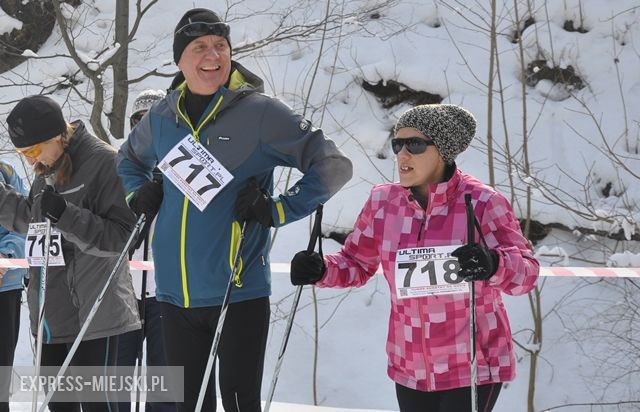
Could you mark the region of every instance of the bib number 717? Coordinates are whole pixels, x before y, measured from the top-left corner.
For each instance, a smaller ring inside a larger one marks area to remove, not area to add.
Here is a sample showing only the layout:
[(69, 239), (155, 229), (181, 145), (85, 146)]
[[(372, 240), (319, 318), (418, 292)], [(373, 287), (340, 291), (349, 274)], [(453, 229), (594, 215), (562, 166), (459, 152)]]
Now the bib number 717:
[(159, 163), (158, 167), (162, 172), (199, 210), (203, 211), (216, 195), (234, 178), (213, 155), (190, 134), (173, 147)]

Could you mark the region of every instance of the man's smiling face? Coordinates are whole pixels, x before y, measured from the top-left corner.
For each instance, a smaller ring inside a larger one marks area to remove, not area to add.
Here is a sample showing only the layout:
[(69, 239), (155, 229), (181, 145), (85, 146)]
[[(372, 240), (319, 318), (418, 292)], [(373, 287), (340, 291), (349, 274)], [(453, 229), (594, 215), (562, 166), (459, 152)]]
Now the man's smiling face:
[(209, 95), (213, 94), (228, 81), (231, 69), (231, 50), (227, 40), (223, 37), (215, 35), (205, 35), (195, 39), (188, 44), (181, 56), (178, 66), (185, 78), (190, 91), (195, 94), (200, 95)]

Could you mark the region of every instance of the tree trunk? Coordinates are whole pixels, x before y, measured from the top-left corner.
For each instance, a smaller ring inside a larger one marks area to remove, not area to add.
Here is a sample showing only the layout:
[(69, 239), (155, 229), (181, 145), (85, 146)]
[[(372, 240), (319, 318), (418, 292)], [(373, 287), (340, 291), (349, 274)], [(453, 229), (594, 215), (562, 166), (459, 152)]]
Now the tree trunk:
[(128, 71), (127, 67), (128, 63), (129, 23), (129, 0), (116, 0), (115, 42), (121, 46), (114, 58), (112, 67), (114, 80), (112, 104), (111, 111), (107, 116), (109, 119), (109, 130), (112, 136), (116, 139), (123, 139), (125, 135), (126, 112), (128, 96)]
[(94, 85), (94, 100), (91, 113), (90, 119), (90, 123), (96, 136), (105, 142), (109, 143), (108, 132), (104, 128), (102, 122), (102, 116), (104, 105), (104, 89), (100, 81), (100, 77), (96, 79), (92, 78), (92, 81)]

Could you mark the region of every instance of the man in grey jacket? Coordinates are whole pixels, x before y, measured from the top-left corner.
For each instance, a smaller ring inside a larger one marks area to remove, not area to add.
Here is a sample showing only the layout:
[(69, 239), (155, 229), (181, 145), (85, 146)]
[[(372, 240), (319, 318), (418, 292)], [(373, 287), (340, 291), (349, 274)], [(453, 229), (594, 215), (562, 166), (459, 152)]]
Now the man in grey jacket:
[[(34, 169), (36, 175), (28, 197), (19, 196), (12, 188), (0, 183), (0, 224), (14, 231), (27, 234), (26, 257), (35, 262), (44, 255), (42, 234), (35, 227), (47, 217), (52, 223), (50, 259), (46, 280), (46, 290), (42, 366), (60, 366), (64, 360), (123, 249), (135, 224), (135, 217), (124, 202), (124, 193), (115, 169), (115, 150), (88, 132), (82, 122), (67, 123), (58, 104), (49, 97), (37, 95), (27, 97), (18, 102), (7, 118), (9, 132), (12, 143)], [(135, 299), (128, 271), (128, 262), (120, 267), (71, 362), (71, 366), (115, 366), (117, 348), (117, 335), (140, 328)], [(31, 280), (27, 293), (32, 331), (37, 331), (41, 267), (31, 267), (29, 271)], [(116, 404), (112, 402), (91, 403), (91, 411), (113, 410)], [(50, 410), (79, 410), (79, 405), (70, 405), (54, 402), (49, 404)], [(46, 185), (45, 176), (54, 181), (53, 186)]]
[[(244, 242), (239, 269), (234, 278), (218, 353), (219, 386), (225, 411), (260, 412), (260, 392), (270, 311), (271, 277), (269, 261), (270, 230), (305, 217), (336, 193), (352, 176), (352, 164), (339, 149), (306, 119), (278, 100), (265, 95), (262, 80), (232, 59), (228, 27), (211, 9), (191, 9), (181, 18), (174, 31), (173, 57), (181, 72), (168, 96), (152, 106), (121, 147), (118, 157), (118, 172), (123, 179), (131, 208), (138, 213), (157, 216), (153, 245), (156, 280), (156, 299), (160, 301), (168, 364), (184, 366), (184, 402), (177, 405), (180, 411), (194, 411), (217, 324), (244, 226)], [(294, 167), (304, 175), (283, 194), (272, 196), (276, 166)], [(204, 401), (203, 411), (215, 411), (215, 381), (211, 378)], [(156, 164), (165, 176), (161, 185), (151, 181), (151, 173)]]

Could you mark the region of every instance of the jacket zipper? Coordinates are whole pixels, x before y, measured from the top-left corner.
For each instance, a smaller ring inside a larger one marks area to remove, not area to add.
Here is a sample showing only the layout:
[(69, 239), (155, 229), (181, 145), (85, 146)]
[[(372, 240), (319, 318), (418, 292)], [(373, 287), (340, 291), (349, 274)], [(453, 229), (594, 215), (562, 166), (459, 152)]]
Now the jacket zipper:
[[(427, 387), (431, 389), (431, 371), (429, 363), (429, 359), (425, 342), (426, 338), (426, 327), (424, 315), (422, 309), (422, 305), (419, 300), (417, 303), (417, 309), (420, 321), (421, 339), (420, 343), (420, 347), (422, 351), (422, 355), (424, 359), (425, 370)], [(422, 238), (422, 233), (425, 227), (427, 218), (427, 211), (425, 207), (424, 209), (416, 199), (412, 200), (417, 203), (420, 207), (423, 213), (420, 222), (417, 239), (417, 245), (419, 245)]]
[(431, 386), (431, 370), (430, 368), (426, 345), (425, 346), (426, 336), (426, 326), (421, 304), (418, 304), (418, 311), (421, 324), (421, 338), (420, 347), (422, 348), (422, 352), (424, 359), (426, 377), (426, 381), (427, 387), (431, 390), (435, 390)]
[(421, 240), (421, 236), (426, 222), (426, 214), (422, 217), (418, 233), (418, 237), (417, 240), (419, 241)]
[[(188, 198), (184, 196), (182, 220), (181, 225), (180, 243), (179, 250), (181, 269), (181, 278), (183, 294), (183, 307), (188, 308), (190, 307), (190, 296), (188, 286), (186, 254), (186, 239), (187, 217), (188, 206), (189, 202)], [(195, 129), (187, 116), (180, 110), (180, 96), (178, 99), (176, 107), (176, 127), (178, 124), (178, 115), (180, 115), (190, 128), (196, 141), (199, 142), (199, 132), (210, 119), (214, 120), (217, 114), (216, 112), (223, 100), (224, 95), (221, 95), (211, 111), (205, 118), (199, 126)]]

